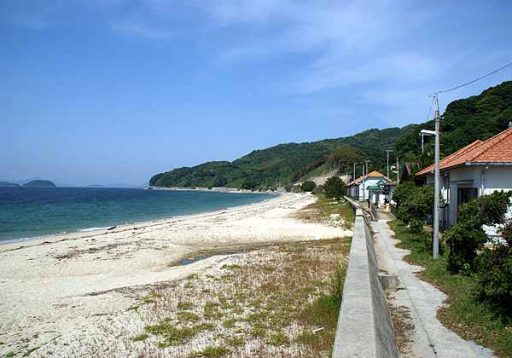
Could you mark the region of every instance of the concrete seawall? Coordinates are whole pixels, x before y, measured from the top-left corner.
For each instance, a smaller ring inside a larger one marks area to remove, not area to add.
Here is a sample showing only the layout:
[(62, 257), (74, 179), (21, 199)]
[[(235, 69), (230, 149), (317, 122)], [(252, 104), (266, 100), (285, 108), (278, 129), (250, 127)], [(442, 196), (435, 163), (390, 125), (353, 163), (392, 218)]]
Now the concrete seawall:
[(373, 240), (362, 210), (357, 207), (349, 261), (345, 282), (335, 341), (332, 356), (336, 358), (355, 357), (399, 357), (399, 355), (394, 336), (390, 314), (384, 291), (378, 276), (378, 267), (373, 245)]

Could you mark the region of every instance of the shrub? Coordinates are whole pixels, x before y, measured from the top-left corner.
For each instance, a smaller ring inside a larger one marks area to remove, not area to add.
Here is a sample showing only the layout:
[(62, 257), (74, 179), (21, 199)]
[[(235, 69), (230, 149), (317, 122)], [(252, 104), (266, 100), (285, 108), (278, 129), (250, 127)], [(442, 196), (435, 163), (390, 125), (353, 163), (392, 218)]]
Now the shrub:
[(493, 249), (486, 248), (479, 258), (479, 279), (478, 292), (480, 299), (488, 302), (507, 316), (512, 316), (512, 248), (507, 245), (500, 245)]
[(241, 185), (241, 189), (247, 190), (251, 190), (253, 191), (257, 189), (258, 183), (250, 179), (248, 179)]
[(447, 268), (450, 272), (455, 273), (462, 271), (468, 273), (474, 269), (474, 260), (477, 255), (477, 250), (481, 248), (487, 239), (484, 231), (461, 221), (450, 228), (446, 233), (446, 241), (450, 250), (447, 263)]
[(302, 191), (307, 192), (311, 192), (315, 189), (316, 185), (315, 182), (311, 181), (305, 181), (301, 186)]
[(345, 193), (345, 188), (346, 188), (345, 184), (339, 177), (335, 176), (334, 176), (327, 179), (324, 185), (325, 196), (328, 198), (333, 198), (337, 200), (340, 200)]
[(477, 251), (482, 250), (484, 245), (488, 239), (481, 225), (492, 225), (504, 223), (510, 197), (512, 192), (497, 191), (489, 195), (485, 195), (463, 205), (460, 210), (458, 222), (447, 231), (446, 236), (446, 241), (450, 250), (448, 261), (448, 270), (454, 273), (462, 271), (468, 273), (475, 270), (475, 259), (477, 256)]
[(411, 182), (407, 182), (397, 186), (395, 190), (393, 191), (392, 198), (395, 203), (396, 203), (396, 208), (399, 209), (405, 200), (410, 196), (412, 191), (415, 190), (416, 186), (412, 183)]
[[(434, 203), (434, 189), (430, 186), (416, 186), (408, 184), (403, 184), (407, 187), (397, 194), (400, 196), (398, 198), (400, 205), (397, 209), (397, 215), (399, 219), (408, 224), (414, 221), (419, 221), (424, 222), (427, 215), (431, 213)], [(395, 192), (392, 197), (395, 201)]]
[(422, 221), (418, 219), (413, 219), (409, 224), (408, 230), (412, 233), (418, 234), (422, 232), (423, 230), (423, 221)]
[(479, 275), (479, 279), (478, 292), (480, 299), (488, 302), (500, 311), (507, 316), (512, 317), (512, 220), (509, 220), (501, 232), (503, 238), (507, 244), (498, 244), (493, 248), (485, 248), (478, 261)]
[(324, 186), (322, 185), (318, 185), (313, 191), (313, 193), (318, 194), (324, 193)]

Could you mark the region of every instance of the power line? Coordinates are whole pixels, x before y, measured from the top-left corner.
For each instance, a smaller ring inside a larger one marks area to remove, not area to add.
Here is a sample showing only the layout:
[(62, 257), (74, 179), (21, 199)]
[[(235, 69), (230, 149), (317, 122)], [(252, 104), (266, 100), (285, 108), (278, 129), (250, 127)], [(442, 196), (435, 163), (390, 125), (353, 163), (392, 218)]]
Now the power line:
[(476, 82), (480, 80), (490, 76), (508, 67), (512, 66), (512, 62), (509, 63), (495, 70), (477, 78), (473, 80), (454, 87), (448, 89), (435, 92), (434, 95), (437, 95), (443, 93), (449, 92), (466, 86)]
[(432, 98), (432, 100), (427, 114), (425, 122), (426, 121), (428, 121), (432, 110), (435, 99), (435, 96), (431, 96)]

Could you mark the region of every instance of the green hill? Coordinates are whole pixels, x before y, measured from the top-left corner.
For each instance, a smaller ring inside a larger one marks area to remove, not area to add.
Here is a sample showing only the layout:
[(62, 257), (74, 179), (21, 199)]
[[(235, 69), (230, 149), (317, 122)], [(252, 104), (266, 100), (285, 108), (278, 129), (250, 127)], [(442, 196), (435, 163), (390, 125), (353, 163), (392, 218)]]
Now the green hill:
[[(382, 166), (385, 161), (385, 154), (381, 149), (391, 147), (400, 134), (404, 134), (404, 129), (393, 128), (383, 130), (371, 129), (353, 136), (305, 143), (292, 143), (282, 144), (262, 150), (257, 150), (232, 162), (223, 161), (219, 162), (209, 162), (193, 167), (178, 168), (168, 172), (157, 174), (150, 179), (150, 185), (154, 186), (177, 187), (202, 187), (221, 186), (251, 188), (260, 188), (275, 187), (288, 184), (298, 179), (304, 174), (320, 166), (329, 160), (331, 153), (337, 149), (357, 152), (361, 157), (365, 155), (375, 161), (371, 165)], [(343, 164), (352, 166), (351, 162)]]
[[(369, 159), (371, 169), (385, 170), (386, 155), (384, 149), (393, 148), (402, 160), (413, 161), (424, 164), (432, 162), (432, 146), (428, 139), (425, 153), (421, 155), (421, 142), (418, 131), (425, 128), (433, 128), (433, 121), (420, 124), (413, 124), (401, 128), (371, 129), (351, 136), (304, 143), (289, 143), (255, 151), (232, 162), (225, 161), (209, 162), (193, 167), (179, 168), (153, 176), (150, 180), (150, 185), (169, 187), (202, 187), (223, 186), (261, 189), (280, 186), (292, 183), (309, 173), (318, 173), (338, 168), (341, 173), (351, 173), (352, 162)], [(512, 80), (486, 90), (479, 95), (455, 101), (449, 104), (442, 118), (442, 154), (448, 154), (477, 139), (485, 139), (505, 129), (512, 118)]]

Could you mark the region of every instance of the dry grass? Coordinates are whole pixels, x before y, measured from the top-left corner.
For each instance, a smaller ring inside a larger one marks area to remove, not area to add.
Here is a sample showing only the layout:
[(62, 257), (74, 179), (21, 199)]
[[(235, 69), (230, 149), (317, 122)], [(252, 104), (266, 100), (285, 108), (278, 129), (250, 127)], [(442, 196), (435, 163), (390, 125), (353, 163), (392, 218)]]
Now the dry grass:
[(318, 195), (318, 200), (314, 203), (309, 205), (304, 209), (298, 212), (295, 216), (297, 218), (306, 221), (318, 222), (344, 229), (351, 229), (355, 218), (353, 210), (349, 202), (343, 199), (339, 201), (339, 202), (333, 199), (328, 199), (322, 195)]
[(390, 304), (390, 310), (394, 332), (395, 334), (396, 342), (401, 354), (405, 354), (409, 353), (409, 345), (412, 341), (412, 336), (415, 327), (412, 323), (412, 319), (410, 316), (408, 309), (403, 306), (401, 306)]
[(176, 287), (163, 287), (140, 299), (140, 308), (135, 311), (144, 322), (145, 328), (130, 340), (134, 350), (148, 356), (158, 355), (184, 357), (245, 357), (264, 356), (287, 357), (315, 357), (330, 356), (333, 342), (350, 240), (344, 239), (279, 245), (234, 256), (206, 272), (178, 282)]

